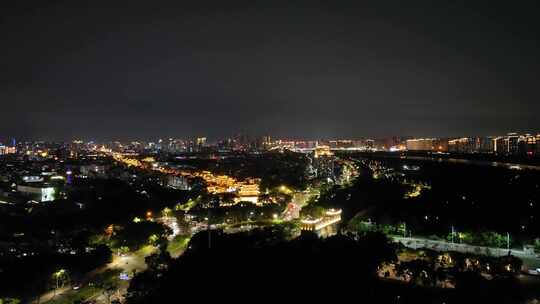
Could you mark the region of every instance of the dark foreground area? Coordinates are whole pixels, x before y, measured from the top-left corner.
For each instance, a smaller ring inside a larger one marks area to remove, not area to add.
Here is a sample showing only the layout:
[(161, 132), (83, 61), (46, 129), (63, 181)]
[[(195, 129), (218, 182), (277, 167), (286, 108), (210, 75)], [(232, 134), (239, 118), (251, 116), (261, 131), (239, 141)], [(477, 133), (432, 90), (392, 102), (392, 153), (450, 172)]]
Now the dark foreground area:
[(362, 303), (520, 303), (524, 301), (518, 280), (511, 274), (487, 280), (479, 272), (448, 269), (448, 273), (455, 278), (457, 288), (445, 289), (382, 279), (376, 275), (381, 264), (396, 262), (398, 249), (383, 234), (375, 233), (352, 236), (339, 235), (323, 239), (311, 234), (305, 234), (291, 241), (284, 241), (279, 232), (272, 229), (265, 229), (254, 232), (230, 235), (219, 232), (212, 232), (210, 239), (205, 231), (194, 236), (187, 251), (179, 259), (172, 259), (165, 254), (157, 254), (149, 258), (149, 269), (134, 276), (128, 291), (128, 303), (158, 303), (179, 302), (185, 299), (231, 301), (318, 301), (332, 301), (330, 302), (351, 301)]

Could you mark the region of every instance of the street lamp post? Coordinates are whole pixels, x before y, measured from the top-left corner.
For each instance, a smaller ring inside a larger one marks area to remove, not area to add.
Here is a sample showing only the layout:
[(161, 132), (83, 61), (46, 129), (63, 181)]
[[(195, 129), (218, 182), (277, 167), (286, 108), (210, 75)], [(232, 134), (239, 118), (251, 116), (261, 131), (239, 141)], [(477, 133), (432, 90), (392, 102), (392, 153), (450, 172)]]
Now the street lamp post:
[(65, 275), (66, 271), (65, 269), (61, 269), (57, 271), (53, 274), (53, 276), (56, 281), (56, 287), (53, 292), (53, 299), (56, 295), (57, 290), (59, 287), (59, 281), (62, 276)]
[(214, 208), (215, 205), (219, 205), (219, 201), (216, 197), (212, 197), (209, 201), (209, 204), (207, 212), (208, 212), (207, 216), (208, 216), (207, 226), (208, 240), (208, 249), (211, 249), (211, 216), (212, 216), (211, 212), (212, 208)]

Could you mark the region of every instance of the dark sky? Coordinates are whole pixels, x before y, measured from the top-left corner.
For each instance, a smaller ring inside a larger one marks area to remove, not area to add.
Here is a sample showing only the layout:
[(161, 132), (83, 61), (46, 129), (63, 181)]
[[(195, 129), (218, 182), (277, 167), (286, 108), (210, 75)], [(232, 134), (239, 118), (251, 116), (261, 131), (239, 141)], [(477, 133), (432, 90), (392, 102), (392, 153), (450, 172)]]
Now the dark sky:
[[(0, 9), (0, 96), (1, 104), (0, 137), (60, 139), (126, 139), (206, 135), (212, 138), (243, 132), (288, 137), (377, 137), (397, 135), (428, 136), (488, 135), (513, 131), (540, 131), (539, 72), (539, 11), (534, 1), (455, 1), (313, 1), (174, 1), (90, 1), (84, 6), (85, 1), (2, 1)], [(196, 6), (180, 6), (188, 2), (197, 2)], [(117, 5), (102, 8), (99, 4)]]

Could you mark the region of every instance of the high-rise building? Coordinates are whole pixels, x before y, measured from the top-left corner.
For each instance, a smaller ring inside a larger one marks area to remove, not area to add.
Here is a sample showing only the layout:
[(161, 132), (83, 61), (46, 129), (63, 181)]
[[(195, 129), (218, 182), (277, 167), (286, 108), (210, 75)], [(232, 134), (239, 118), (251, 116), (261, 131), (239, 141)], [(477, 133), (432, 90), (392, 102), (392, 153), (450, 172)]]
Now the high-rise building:
[(156, 144), (156, 149), (158, 150), (162, 150), (164, 145), (165, 145), (163, 139), (160, 138), (158, 141), (157, 146)]
[(196, 141), (190, 139), (186, 141), (186, 152), (195, 152), (197, 150)]
[(493, 138), (487, 137), (466, 137), (462, 138), (453, 139), (448, 141), (448, 151), (456, 153), (488, 153), (493, 152), (494, 148), (494, 142)]
[(374, 148), (374, 140), (370, 139), (366, 139), (365, 141), (365, 145), (366, 149), (371, 150), (375, 149)]
[(418, 139), (410, 139), (406, 141), (407, 150), (414, 151), (425, 151), (444, 152), (448, 151), (448, 140), (435, 138), (422, 138)]
[(536, 154), (537, 142), (537, 136), (527, 134), (524, 135), (519, 137), (518, 146), (518, 150), (520, 155), (523, 155), (532, 156)]
[(449, 152), (458, 153), (471, 153), (475, 152), (475, 141), (471, 138), (466, 137), (462, 138), (454, 139), (448, 141), (448, 150)]
[(537, 134), (536, 137), (536, 141), (535, 154), (536, 156), (540, 156), (540, 134)]
[(514, 155), (530, 155), (528, 156), (537, 155), (539, 152), (538, 146), (539, 148), (540, 135), (533, 135), (529, 134), (519, 135), (516, 133), (509, 133), (507, 136), (494, 138), (493, 140), (494, 144), (494, 150), (497, 154)]
[(201, 147), (206, 145), (207, 138), (205, 137), (198, 137), (196, 140), (197, 146)]
[(494, 150), (494, 141), (492, 137), (477, 137), (475, 140), (475, 148), (477, 152), (484, 153), (492, 153)]
[(411, 139), (406, 141), (407, 150), (416, 151), (424, 151), (431, 150), (432, 145), (431, 141), (433, 140), (429, 139)]
[(17, 150), (15, 146), (7, 146), (0, 144), (0, 155), (2, 155), (13, 154), (17, 152)]
[(271, 148), (272, 146), (272, 141), (271, 136), (266, 135), (268, 136), (262, 136), (262, 148), (265, 150), (267, 150)]
[(507, 148), (507, 153), (513, 155), (514, 155), (518, 154), (519, 150), (519, 141), (520, 137), (516, 134), (518, 133), (509, 133), (507, 137), (506, 136)]
[(497, 137), (493, 139), (494, 147), (494, 152), (498, 154), (504, 154), (508, 153), (508, 150), (506, 145), (507, 141), (506, 141), (505, 137)]

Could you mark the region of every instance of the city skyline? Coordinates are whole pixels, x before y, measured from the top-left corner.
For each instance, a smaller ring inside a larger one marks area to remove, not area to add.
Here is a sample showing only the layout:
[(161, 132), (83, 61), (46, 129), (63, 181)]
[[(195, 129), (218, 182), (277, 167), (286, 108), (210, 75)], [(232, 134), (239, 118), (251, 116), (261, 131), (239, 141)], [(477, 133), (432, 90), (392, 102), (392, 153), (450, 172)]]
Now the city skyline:
[(385, 304), (428, 303), (540, 303), (540, 55), (540, 1), (401, 1), (359, 0), (255, 1), (251, 0), (153, 1), (106, 1), (29, 0), (0, 2), (0, 211), (0, 304), (113, 304), (178, 303), (200, 298), (266, 300), (279, 303), (297, 299)]
[(0, 145), (10, 146), (14, 146), (14, 143), (27, 142), (49, 142), (66, 143), (79, 141), (84, 142), (106, 143), (109, 142), (138, 142), (153, 143), (172, 141), (176, 140), (196, 142), (203, 139), (206, 144), (214, 145), (220, 142), (229, 140), (244, 141), (255, 141), (268, 139), (286, 141), (321, 141), (360, 140), (374, 140), (397, 139), (404, 141), (410, 139), (438, 139), (455, 140), (465, 138), (489, 138), (494, 139), (498, 137), (517, 136), (540, 136), (540, 131), (532, 131), (520, 132), (510, 131), (494, 134), (480, 134), (476, 133), (468, 134), (462, 134), (454, 136), (429, 135), (423, 136), (417, 136), (398, 134), (387, 136), (381, 136), (377, 137), (364, 135), (349, 136), (317, 137), (295, 136), (277, 136), (266, 133), (254, 134), (237, 132), (226, 135), (222, 137), (209, 137), (204, 134), (194, 134), (183, 136), (163, 136), (157, 135), (149, 137), (140, 137), (140, 136), (108, 138), (88, 137), (75, 136), (75, 137), (63, 139), (54, 139), (34, 137), (22, 137), (17, 138), (12, 136), (0, 134)]
[(211, 155), (233, 152), (249, 152), (262, 153), (274, 151), (282, 152), (286, 151), (306, 153), (314, 152), (316, 159), (319, 154), (323, 155), (332, 154), (331, 150), (335, 151), (392, 152), (422, 152), (452, 155), (469, 154), (478, 154), (488, 157), (525, 157), (531, 159), (540, 157), (540, 133), (534, 134), (509, 133), (501, 136), (476, 136), (445, 138), (430, 137), (418, 138), (412, 137), (368, 138), (314, 139), (294, 139), (274, 138), (270, 136), (252, 137), (242, 134), (219, 140), (210, 140), (206, 137), (176, 138), (170, 138), (146, 141), (142, 140), (88, 141), (79, 139), (68, 142), (24, 141), (18, 142), (13, 138), (9, 144), (3, 144), (0, 140), (0, 155), (15, 154), (28, 156), (47, 157), (53, 157), (49, 152), (63, 154), (70, 150), (70, 156), (78, 156), (76, 151), (88, 149), (98, 152), (143, 153), (161, 154), (190, 153), (201, 153)]

